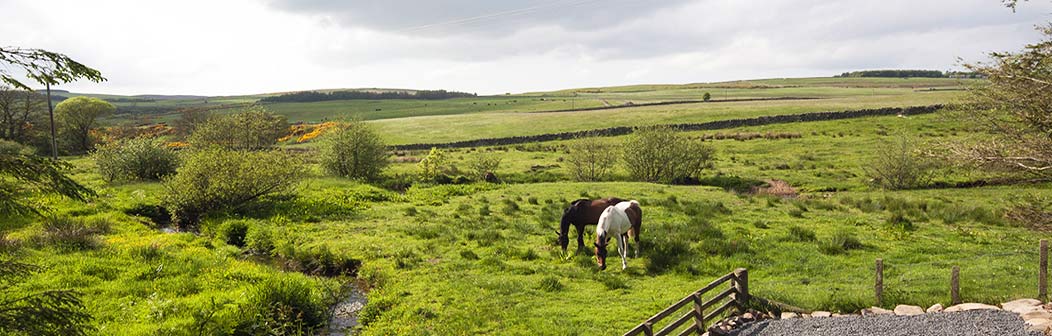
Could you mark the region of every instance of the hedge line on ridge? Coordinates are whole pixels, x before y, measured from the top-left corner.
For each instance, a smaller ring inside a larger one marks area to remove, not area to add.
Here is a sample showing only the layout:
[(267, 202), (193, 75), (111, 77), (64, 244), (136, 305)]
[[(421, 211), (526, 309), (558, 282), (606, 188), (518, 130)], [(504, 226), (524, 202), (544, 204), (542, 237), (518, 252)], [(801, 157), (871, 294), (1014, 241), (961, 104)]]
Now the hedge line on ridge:
[[(942, 108), (941, 104), (923, 106), (914, 106), (902, 108), (886, 108), (825, 112), (816, 112), (796, 114), (767, 116), (748, 118), (722, 120), (700, 123), (684, 123), (667, 125), (673, 128), (682, 131), (711, 130), (788, 123), (834, 120), (876, 116), (899, 115), (913, 115), (933, 113)], [(396, 150), (421, 150), (433, 148), (462, 148), (486, 146), (495, 146), (571, 139), (588, 136), (618, 136), (632, 133), (635, 127), (627, 126), (620, 126), (607, 128), (570, 132), (496, 138), (487, 138), (444, 143), (426, 143), (395, 145), (390, 147)]]

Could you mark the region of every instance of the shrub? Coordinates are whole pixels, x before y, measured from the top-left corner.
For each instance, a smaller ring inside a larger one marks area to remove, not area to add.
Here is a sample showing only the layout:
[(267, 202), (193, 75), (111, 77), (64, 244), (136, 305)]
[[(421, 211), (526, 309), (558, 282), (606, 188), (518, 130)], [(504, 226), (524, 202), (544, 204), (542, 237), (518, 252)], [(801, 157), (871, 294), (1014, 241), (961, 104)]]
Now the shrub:
[(852, 249), (859, 249), (863, 247), (862, 243), (852, 234), (846, 231), (838, 231), (827, 240), (822, 241), (819, 245), (819, 251), (825, 254), (832, 255), (839, 254)]
[(269, 255), (275, 248), (272, 231), (270, 227), (262, 225), (251, 225), (245, 234), (245, 246), (253, 253), (263, 255)]
[(914, 141), (903, 136), (897, 142), (881, 145), (876, 157), (862, 168), (870, 179), (871, 185), (884, 189), (893, 190), (910, 189), (922, 187), (930, 183), (934, 175), (935, 163), (920, 154)]
[(235, 334), (242, 335), (272, 335), (311, 334), (325, 323), (327, 308), (318, 295), (312, 293), (310, 285), (306, 281), (290, 278), (270, 279), (258, 285), (252, 290), (247, 303), (241, 307), (242, 319), (235, 329)]
[(613, 145), (603, 141), (594, 134), (590, 134), (580, 138), (569, 144), (569, 153), (566, 160), (570, 165), (575, 179), (579, 181), (601, 181), (607, 178), (618, 159), (617, 154)]
[(502, 158), (495, 154), (478, 153), (472, 157), (468, 164), (469, 167), (474, 174), (476, 179), (482, 181), (486, 180), (486, 175), (489, 173), (495, 173), (501, 164)]
[(289, 132), (289, 126), (285, 117), (272, 114), (261, 107), (257, 106), (240, 113), (212, 118), (197, 126), (188, 140), (191, 145), (198, 148), (206, 148), (212, 146), (219, 146), (227, 149), (240, 150), (257, 150), (269, 148), (275, 144), (279, 138)]
[(711, 99), (711, 94), (709, 92), (705, 92), (702, 97), (702, 100), (705, 101), (710, 101)]
[(640, 181), (670, 183), (677, 180), (684, 180), (696, 177), (702, 170), (710, 165), (713, 159), (714, 149), (699, 141), (678, 136), (671, 127), (663, 126), (656, 126), (637, 129), (629, 138), (624, 145), (623, 160), (632, 178)]
[(112, 142), (108, 144), (97, 146), (92, 156), (100, 174), (107, 182), (145, 180), (158, 180), (175, 172), (179, 163), (178, 158), (174, 151), (155, 140), (144, 138), (135, 138)]
[(389, 164), (387, 148), (380, 136), (373, 129), (363, 122), (354, 122), (336, 129), (327, 136), (321, 146), (320, 160), (322, 166), (327, 173), (337, 176), (370, 181), (376, 181), (380, 176), (382, 171)]
[(300, 161), (288, 154), (276, 151), (240, 153), (217, 148), (194, 151), (175, 174), (164, 180), (163, 185), (165, 191), (162, 195), (162, 205), (171, 212), (173, 222), (182, 230), (196, 229), (196, 225), (202, 216), (214, 212), (235, 209), (262, 197), (291, 191), (303, 177), (304, 171)]
[(914, 231), (916, 228), (914, 224), (904, 215), (900, 213), (894, 213), (885, 221), (886, 227), (893, 230), (902, 231)]
[(789, 228), (789, 240), (793, 241), (802, 242), (808, 242), (816, 240), (816, 235), (814, 231), (810, 229), (798, 226), (793, 226)]
[[(432, 148), (427, 156), (417, 164), (420, 169), (419, 176), (419, 180), (426, 182), (436, 182), (443, 178), (452, 179), (451, 175), (456, 175), (457, 169), (448, 162), (448, 159), (443, 151), (437, 148)], [(439, 184), (449, 184), (443, 183), (439, 182)]]
[(224, 222), (223, 223), (218, 232), (218, 237), (224, 241), (225, 243), (239, 247), (245, 247), (246, 241), (246, 235), (249, 229), (249, 222), (242, 220), (229, 220)]

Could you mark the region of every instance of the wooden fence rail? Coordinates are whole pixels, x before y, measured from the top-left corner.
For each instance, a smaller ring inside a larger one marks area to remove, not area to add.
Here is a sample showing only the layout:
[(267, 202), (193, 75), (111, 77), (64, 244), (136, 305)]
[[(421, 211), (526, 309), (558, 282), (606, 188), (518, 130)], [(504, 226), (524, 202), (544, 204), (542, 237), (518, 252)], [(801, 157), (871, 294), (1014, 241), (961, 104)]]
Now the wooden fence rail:
[[(624, 334), (625, 336), (640, 335), (676, 335), (703, 334), (707, 328), (706, 322), (712, 321), (731, 308), (735, 308), (740, 312), (745, 310), (750, 299), (748, 288), (748, 274), (746, 269), (741, 268), (720, 277), (649, 318)], [(708, 299), (704, 299), (707, 293), (714, 290), (728, 282), (729, 286)], [(671, 316), (676, 319), (664, 323), (655, 331), (661, 321)], [(712, 306), (718, 307), (706, 313)]]

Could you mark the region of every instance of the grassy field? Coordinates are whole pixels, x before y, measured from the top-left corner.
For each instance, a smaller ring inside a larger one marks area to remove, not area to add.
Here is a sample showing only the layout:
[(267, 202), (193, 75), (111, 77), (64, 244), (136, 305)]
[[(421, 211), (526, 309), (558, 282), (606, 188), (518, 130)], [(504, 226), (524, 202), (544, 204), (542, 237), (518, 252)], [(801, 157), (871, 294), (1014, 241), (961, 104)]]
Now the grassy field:
[[(260, 284), (278, 278), (308, 284), (317, 298), (329, 297), (341, 284), (356, 283), (368, 292), (368, 304), (360, 314), (363, 334), (530, 334), (590, 335), (620, 333), (715, 278), (738, 267), (749, 268), (752, 294), (806, 308), (848, 312), (873, 305), (873, 259), (885, 259), (885, 305), (949, 303), (949, 268), (961, 266), (961, 293), (965, 300), (992, 303), (1036, 295), (1037, 241), (1043, 234), (1002, 216), (1015, 201), (1032, 194), (1052, 198), (1052, 188), (1047, 184), (881, 192), (868, 186), (864, 168), (886, 143), (904, 135), (929, 143), (975, 136), (939, 113), (913, 117), (875, 117), (685, 133), (693, 138), (736, 133), (792, 133), (789, 139), (705, 140), (717, 149), (717, 160), (702, 176), (786, 181), (801, 194), (795, 198), (740, 194), (713, 186), (674, 186), (627, 181), (627, 172), (618, 167), (609, 182), (573, 182), (565, 158), (567, 141), (449, 150), (448, 157), (462, 169), (474, 155), (498, 155), (504, 160), (496, 173), (505, 184), (415, 185), (402, 193), (320, 174), (312, 150), (302, 153), (314, 173), (293, 196), (268, 199), (249, 208), (207, 218), (200, 234), (162, 232), (140, 210), (159, 205), (160, 183), (108, 184), (102, 181), (89, 158), (71, 158), (77, 179), (100, 191), (101, 197), (85, 205), (41, 196), (38, 202), (56, 209), (55, 213), (106, 225), (96, 245), (72, 249), (40, 243), (46, 235), (40, 218), (11, 218), (0, 224), (1, 236), (23, 244), (0, 253), (47, 267), (16, 287), (18, 291), (70, 288), (82, 291), (100, 334), (186, 334), (201, 324), (215, 328), (232, 319)], [(384, 117), (371, 118), (391, 143), (433, 142), (577, 130), (611, 126), (693, 122), (776, 114), (949, 103), (959, 91), (914, 91), (913, 87), (954, 87), (949, 81), (884, 79), (797, 79), (769, 80), (722, 84), (739, 97), (824, 96), (822, 100), (692, 104), (564, 113), (523, 113), (565, 103), (536, 99), (564, 94), (559, 92), (448, 101), (432, 115), (423, 117), (413, 102), (382, 102)], [(628, 260), (629, 269), (598, 271), (589, 249), (563, 259), (554, 239), (562, 209), (575, 198), (608, 196), (640, 200), (644, 213), (641, 257)], [(640, 86), (579, 90), (578, 99), (652, 101), (679, 99), (708, 89), (719, 99), (717, 83), (679, 86)], [(306, 276), (282, 266), (281, 260), (298, 256), (361, 261), (356, 277)], [(229, 245), (220, 232), (232, 222), (248, 223), (248, 235), (272, 237), (263, 251)], [(317, 119), (354, 110), (333, 101), (294, 113), (295, 104), (273, 110)], [(935, 181), (952, 185), (996, 176), (948, 167), (940, 169)], [(387, 174), (409, 174), (418, 171), (414, 163), (393, 163)], [(516, 103), (464, 111), (469, 102), (510, 102)], [(608, 137), (602, 140), (619, 145), (625, 137)]]

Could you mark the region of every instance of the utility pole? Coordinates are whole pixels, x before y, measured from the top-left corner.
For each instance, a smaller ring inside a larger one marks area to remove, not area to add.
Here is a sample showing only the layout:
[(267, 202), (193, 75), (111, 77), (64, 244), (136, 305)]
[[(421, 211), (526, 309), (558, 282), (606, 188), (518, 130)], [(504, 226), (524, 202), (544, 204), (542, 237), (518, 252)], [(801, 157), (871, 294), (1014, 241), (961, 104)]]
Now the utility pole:
[(58, 159), (57, 146), (56, 133), (52, 100), (51, 99), (50, 83), (45, 81), (46, 89), (46, 97), (48, 105), (49, 116), (50, 120), (51, 143), (52, 151), (52, 158), (56, 160)]

